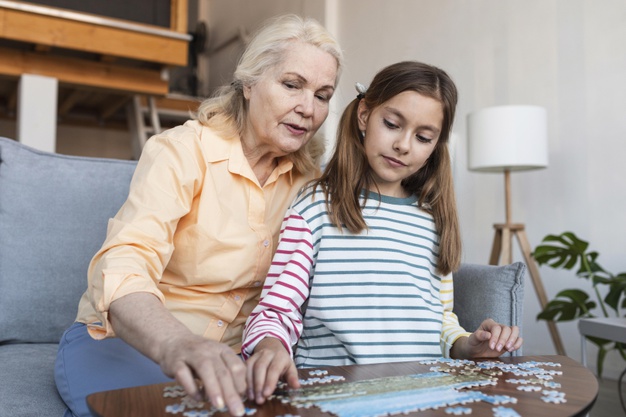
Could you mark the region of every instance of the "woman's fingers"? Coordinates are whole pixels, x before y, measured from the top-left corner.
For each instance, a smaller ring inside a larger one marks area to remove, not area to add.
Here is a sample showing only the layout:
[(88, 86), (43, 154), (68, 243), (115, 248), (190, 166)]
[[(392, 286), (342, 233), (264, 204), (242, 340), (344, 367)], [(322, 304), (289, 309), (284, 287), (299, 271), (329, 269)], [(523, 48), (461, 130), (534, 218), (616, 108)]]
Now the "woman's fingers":
[[(242, 360), (226, 345), (199, 337), (194, 337), (171, 345), (175, 347), (169, 350), (162, 364), (165, 373), (176, 378), (190, 396), (199, 400), (203, 397), (208, 398), (213, 406), (217, 408), (228, 408), (231, 415), (242, 416), (245, 412), (242, 397), (246, 390), (246, 367)], [(201, 393), (197, 384), (198, 378), (203, 388)]]
[(233, 378), (234, 385), (237, 392), (240, 396), (245, 395), (247, 386), (246, 381), (246, 366), (242, 359), (231, 350), (223, 351), (222, 354), (223, 359)]

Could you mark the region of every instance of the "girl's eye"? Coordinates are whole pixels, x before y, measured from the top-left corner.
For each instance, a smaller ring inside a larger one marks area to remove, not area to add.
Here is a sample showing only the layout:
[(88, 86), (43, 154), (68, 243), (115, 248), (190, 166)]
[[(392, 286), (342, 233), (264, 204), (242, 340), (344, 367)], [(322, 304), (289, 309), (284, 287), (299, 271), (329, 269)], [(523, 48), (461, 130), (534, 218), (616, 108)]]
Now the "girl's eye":
[(431, 143), (433, 139), (424, 136), (418, 135), (417, 134), (417, 138), (420, 142), (425, 143)]
[(385, 127), (386, 126), (391, 129), (395, 129), (399, 127), (395, 124), (386, 119), (382, 119), (384, 120)]

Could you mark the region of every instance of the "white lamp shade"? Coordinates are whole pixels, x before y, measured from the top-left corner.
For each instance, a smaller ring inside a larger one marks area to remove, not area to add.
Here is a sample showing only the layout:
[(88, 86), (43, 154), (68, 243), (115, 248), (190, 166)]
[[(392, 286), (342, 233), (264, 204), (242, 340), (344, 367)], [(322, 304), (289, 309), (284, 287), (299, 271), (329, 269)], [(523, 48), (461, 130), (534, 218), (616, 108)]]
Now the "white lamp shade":
[(547, 113), (544, 107), (525, 105), (506, 105), (486, 108), (469, 114), (467, 118), (469, 170), (495, 172), (537, 169), (548, 167)]

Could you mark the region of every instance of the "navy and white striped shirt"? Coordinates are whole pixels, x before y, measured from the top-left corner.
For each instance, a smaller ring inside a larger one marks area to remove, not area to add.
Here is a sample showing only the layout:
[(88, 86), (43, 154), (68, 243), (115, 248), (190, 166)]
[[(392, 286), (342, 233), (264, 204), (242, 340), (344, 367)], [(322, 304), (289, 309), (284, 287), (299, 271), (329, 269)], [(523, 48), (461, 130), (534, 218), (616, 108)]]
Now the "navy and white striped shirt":
[(331, 223), (322, 191), (307, 188), (297, 198), (284, 219), (279, 242), (259, 303), (248, 320), (244, 334), (242, 352), (247, 358), (261, 339), (268, 336), (279, 338), (289, 351), (297, 344), (294, 359), (298, 367), (307, 367), (409, 361), (446, 356), (454, 340), (465, 334), (452, 310), (452, 276), (439, 276), (436, 270), (439, 247), (439, 240), (432, 215), (418, 208), (416, 197), (396, 198), (370, 193), (363, 215), (369, 228), (356, 235), (344, 228), (342, 232)]

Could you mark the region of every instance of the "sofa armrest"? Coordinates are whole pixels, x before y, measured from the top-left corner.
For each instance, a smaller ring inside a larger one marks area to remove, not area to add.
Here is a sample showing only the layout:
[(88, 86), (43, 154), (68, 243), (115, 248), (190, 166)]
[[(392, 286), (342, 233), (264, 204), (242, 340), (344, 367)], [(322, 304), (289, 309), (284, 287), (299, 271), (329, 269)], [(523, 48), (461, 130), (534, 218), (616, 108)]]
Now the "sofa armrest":
[(521, 332), (523, 312), (524, 278), (527, 266), (521, 262), (516, 262), (509, 265), (499, 266), (471, 264), (462, 264), (458, 271), (453, 274), (454, 290), (454, 313), (458, 316), (460, 324), (468, 331), (474, 332), (483, 320), (490, 318), (502, 324), (519, 326)]
[(77, 157), (39, 151), (16, 141), (0, 137), (0, 344), (9, 342), (44, 343), (58, 343), (63, 332), (75, 319), (79, 300), (87, 286), (87, 271), (90, 260), (105, 240), (108, 219), (113, 217), (126, 198), (136, 162), (101, 158)]

